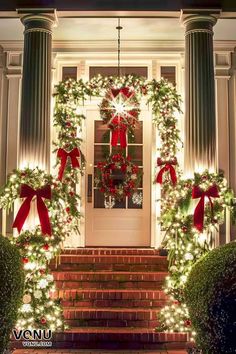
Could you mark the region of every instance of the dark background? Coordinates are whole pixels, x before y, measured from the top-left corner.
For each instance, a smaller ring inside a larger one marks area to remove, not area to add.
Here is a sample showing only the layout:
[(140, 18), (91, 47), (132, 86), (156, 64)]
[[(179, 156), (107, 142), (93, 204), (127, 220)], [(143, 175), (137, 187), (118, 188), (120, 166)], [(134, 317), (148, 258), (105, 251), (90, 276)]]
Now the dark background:
[(67, 10), (100, 11), (112, 10), (149, 11), (153, 10), (156, 11), (177, 11), (183, 8), (219, 8), (225, 11), (236, 11), (236, 0), (198, 0), (96, 0), (30, 0), (0, 0), (0, 10), (15, 10), (16, 8), (27, 7), (50, 7), (55, 8), (58, 10)]

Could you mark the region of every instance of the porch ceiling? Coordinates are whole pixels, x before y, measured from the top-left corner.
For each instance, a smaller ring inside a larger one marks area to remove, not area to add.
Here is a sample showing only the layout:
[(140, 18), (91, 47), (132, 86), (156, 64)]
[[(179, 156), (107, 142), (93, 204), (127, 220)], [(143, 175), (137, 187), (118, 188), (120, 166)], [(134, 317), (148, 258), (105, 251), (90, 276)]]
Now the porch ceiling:
[[(85, 41), (108, 40), (116, 40), (117, 36), (117, 32), (115, 28), (117, 24), (117, 20), (114, 18), (60, 18), (57, 28), (54, 29), (54, 40), (81, 40)], [(184, 40), (184, 28), (182, 27), (178, 18), (124, 18), (120, 21), (123, 27), (122, 36), (122, 40)], [(0, 19), (0, 40), (23, 40), (23, 26), (18, 18), (5, 19)], [(236, 19), (219, 19), (214, 29), (215, 34), (214, 37), (215, 40), (236, 40)]]

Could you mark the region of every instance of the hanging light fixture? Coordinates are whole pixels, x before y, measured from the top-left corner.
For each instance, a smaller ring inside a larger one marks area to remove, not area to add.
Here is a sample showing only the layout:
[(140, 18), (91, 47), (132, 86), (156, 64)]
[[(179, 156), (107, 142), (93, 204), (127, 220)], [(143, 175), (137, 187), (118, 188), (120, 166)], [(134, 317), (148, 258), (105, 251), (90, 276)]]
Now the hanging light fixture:
[(100, 106), (100, 113), (104, 123), (108, 125), (108, 126), (112, 131), (111, 146), (117, 146), (119, 141), (121, 149), (125, 149), (127, 146), (127, 131), (133, 131), (138, 120), (139, 115), (140, 111), (140, 103), (133, 86), (128, 84), (126, 78), (121, 76), (121, 31), (123, 28), (120, 22), (120, 18), (118, 18), (117, 33), (117, 77), (112, 80), (110, 85)]
[(120, 77), (120, 59), (121, 47), (120, 43), (121, 43), (120, 39), (121, 39), (120, 33), (121, 35), (121, 31), (123, 28), (120, 23), (120, 18), (118, 18), (118, 26), (116, 28), (118, 32), (117, 45), (118, 43), (117, 50), (118, 57), (117, 60), (118, 58), (117, 73), (118, 77)]

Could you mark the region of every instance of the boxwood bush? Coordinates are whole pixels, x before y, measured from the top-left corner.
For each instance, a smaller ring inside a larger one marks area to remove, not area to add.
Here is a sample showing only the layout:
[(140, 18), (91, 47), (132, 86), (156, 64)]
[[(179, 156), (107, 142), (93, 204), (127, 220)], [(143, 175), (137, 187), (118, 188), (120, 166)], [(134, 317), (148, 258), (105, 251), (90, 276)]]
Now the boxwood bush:
[(185, 291), (186, 302), (189, 309), (193, 327), (196, 332), (196, 342), (203, 351), (204, 354), (229, 354), (236, 353), (236, 242), (232, 242), (221, 247), (214, 249), (196, 263), (190, 273), (186, 284)]
[(2, 354), (6, 348), (8, 344), (12, 328), (13, 328), (17, 318), (17, 313), (22, 301), (23, 292), (24, 286), (24, 273), (20, 254), (16, 246), (12, 245), (7, 238), (0, 235), (0, 354)]

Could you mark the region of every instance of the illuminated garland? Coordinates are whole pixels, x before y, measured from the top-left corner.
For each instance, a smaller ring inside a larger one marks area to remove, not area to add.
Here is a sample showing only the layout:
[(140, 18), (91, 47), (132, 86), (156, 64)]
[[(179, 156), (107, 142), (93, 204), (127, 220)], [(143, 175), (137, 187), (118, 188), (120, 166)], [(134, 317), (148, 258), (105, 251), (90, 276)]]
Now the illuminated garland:
[[(158, 182), (158, 176), (161, 171), (161, 177), (159, 182), (164, 183), (162, 190), (164, 194), (169, 192), (167, 191), (172, 188), (173, 180), (173, 170), (176, 180), (181, 176), (176, 156), (182, 143), (180, 137), (180, 133), (178, 126), (177, 114), (181, 112), (180, 103), (181, 105), (181, 99), (173, 85), (166, 80), (162, 79), (158, 82), (154, 79), (149, 83), (148, 88), (149, 95), (148, 102), (152, 104), (153, 118), (153, 122), (157, 129), (158, 134), (160, 138), (160, 147), (158, 150), (159, 155), (157, 159), (156, 173), (156, 177), (155, 181)], [(172, 182), (170, 185), (169, 181)]]
[[(176, 187), (163, 202), (162, 227), (166, 234), (163, 245), (169, 250), (169, 275), (166, 282), (165, 291), (170, 297), (170, 304), (161, 311), (162, 329), (173, 331), (191, 331), (191, 323), (187, 309), (184, 303), (183, 289), (189, 273), (194, 263), (203, 255), (213, 247), (213, 237), (214, 231), (218, 230), (218, 226), (224, 222), (225, 207), (229, 207), (233, 211), (232, 200), (233, 202), (233, 194), (231, 190), (227, 188), (227, 183), (222, 174), (212, 174), (206, 171), (202, 174), (195, 174), (193, 179), (181, 180)], [(201, 233), (194, 224), (194, 219), (201, 203), (201, 198), (193, 198), (196, 186), (202, 191), (202, 196), (213, 187), (218, 189), (218, 197), (210, 197), (212, 202), (209, 202), (209, 197), (205, 198), (205, 203), (203, 225)]]
[[(23, 304), (20, 310), (20, 315), (16, 327), (23, 329), (48, 328), (55, 330), (62, 329), (64, 326), (62, 310), (58, 301), (53, 300), (49, 300), (51, 294), (55, 289), (53, 277), (49, 269), (49, 262), (59, 253), (62, 243), (69, 235), (71, 231), (70, 217), (65, 213), (65, 209), (69, 211), (76, 207), (76, 202), (75, 197), (70, 195), (70, 191), (69, 186), (58, 181), (51, 176), (36, 168), (34, 169), (15, 170), (9, 177), (5, 187), (1, 190), (0, 197), (0, 206), (8, 211), (13, 207), (15, 201), (19, 200), (20, 195), (24, 186), (35, 193), (45, 186), (50, 187), (51, 194), (50, 199), (43, 198), (43, 202), (48, 212), (50, 221), (51, 235), (42, 233), (42, 227), (35, 222), (36, 225), (31, 227), (27, 226), (27, 218), (19, 235), (11, 237), (11, 242), (19, 246), (26, 275), (25, 288), (23, 300)], [(22, 198), (22, 204), (18, 209), (19, 214), (24, 207), (27, 197)], [(34, 208), (33, 204), (37, 202), (31, 198), (30, 205), (30, 209)]]
[(74, 82), (70, 80), (63, 84), (61, 82), (57, 87), (57, 93), (55, 94), (56, 98), (54, 114), (54, 125), (57, 129), (58, 137), (54, 144), (57, 148), (53, 151), (57, 154), (57, 165), (59, 168), (59, 179), (63, 180), (67, 183), (78, 183), (80, 174), (82, 174), (85, 166), (85, 158), (80, 148), (82, 141), (81, 137), (83, 119), (85, 118), (80, 107), (83, 103), (83, 97), (79, 93), (75, 94)]
[[(169, 275), (166, 279), (164, 290), (170, 297), (169, 304), (160, 311), (159, 315), (160, 325), (158, 329), (173, 332), (179, 331), (184, 332), (191, 332), (191, 322), (187, 308), (184, 302), (183, 289), (188, 275), (193, 265), (202, 255), (210, 250), (213, 244), (213, 231), (217, 229), (218, 225), (224, 223), (224, 213), (227, 205), (232, 210), (232, 203), (233, 195), (232, 191), (227, 188), (227, 182), (221, 174), (209, 174), (207, 170), (202, 174), (195, 174), (194, 179), (183, 180), (181, 171), (179, 169), (176, 156), (181, 145), (180, 133), (177, 127), (177, 121), (176, 112), (180, 112), (180, 97), (172, 87), (167, 83), (161, 87), (157, 82), (153, 81), (152, 88), (153, 95), (147, 100), (152, 103), (154, 116), (154, 122), (157, 127), (161, 142), (157, 162), (157, 170), (155, 182), (160, 183), (162, 192), (161, 207), (161, 221), (162, 231), (166, 233), (162, 246), (168, 249), (169, 271)], [(196, 221), (193, 217), (197, 215), (196, 205), (200, 202), (200, 196), (205, 193), (211, 195), (212, 189), (216, 187), (219, 194), (219, 198), (211, 197), (212, 208), (208, 197), (203, 200), (203, 207), (205, 204), (203, 229), (200, 231), (195, 226)], [(193, 199), (194, 194), (199, 197)]]

